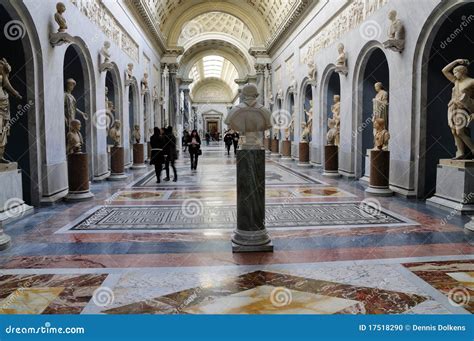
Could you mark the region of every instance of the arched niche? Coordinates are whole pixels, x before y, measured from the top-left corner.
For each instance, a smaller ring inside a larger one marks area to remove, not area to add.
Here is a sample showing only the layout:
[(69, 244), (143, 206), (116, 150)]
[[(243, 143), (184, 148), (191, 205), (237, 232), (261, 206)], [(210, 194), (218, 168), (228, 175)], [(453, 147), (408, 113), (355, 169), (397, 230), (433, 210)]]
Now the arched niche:
[(149, 91), (143, 93), (143, 104), (142, 109), (143, 107), (143, 135), (146, 142), (149, 142), (150, 137), (154, 133), (150, 132), (150, 128), (152, 131), (154, 126), (152, 115), (151, 101), (151, 97)]
[(295, 142), (295, 130), (298, 129), (298, 122), (296, 112), (295, 113), (296, 107), (295, 92), (293, 91), (289, 91), (287, 95), (287, 106), (286, 106), (288, 111), (287, 115), (289, 115), (288, 119), (290, 120), (290, 123), (293, 119), (292, 128), (290, 128), (290, 135), (289, 140), (293, 142)]
[[(281, 118), (283, 106), (283, 101), (281, 97), (277, 97), (275, 104), (276, 106), (277, 117), (276, 123), (277, 121), (276, 127), (280, 127), (279, 126), (278, 122), (281, 122)], [(276, 136), (276, 137), (281, 143), (282, 139), (283, 133), (281, 129), (274, 129), (272, 138), (275, 138), (275, 134)]]
[[(128, 114), (129, 112), (128, 118), (129, 126), (130, 130), (133, 130), (135, 125), (140, 125), (139, 118), (139, 106), (140, 108), (139, 102), (138, 83), (135, 78), (133, 81), (126, 89), (126, 93), (128, 100)], [(129, 150), (132, 151), (134, 142), (131, 137), (129, 140)], [(133, 162), (133, 156), (131, 152), (129, 154), (129, 162)], [(144, 138), (142, 134), (142, 143)]]
[[(303, 129), (303, 125), (310, 123), (310, 119), (313, 126), (314, 124), (313, 116), (314, 114), (314, 108), (313, 91), (312, 86), (306, 78), (303, 82), (301, 90), (301, 101), (300, 120), (299, 118), (300, 126), (299, 128), (302, 133)], [(312, 128), (309, 137), (308, 142), (312, 142)], [(302, 141), (301, 137), (300, 141)], [(301, 132), (300, 135), (301, 136)]]
[[(356, 149), (355, 165), (356, 171), (356, 177), (369, 176), (366, 162), (367, 160), (368, 150), (374, 148), (374, 139), (372, 119), (373, 111), (373, 100), (377, 93), (375, 89), (375, 85), (378, 81), (382, 83), (385, 91), (390, 95), (390, 72), (388, 62), (384, 52), (378, 42), (371, 42), (363, 50), (358, 60), (359, 69), (357, 72), (355, 85), (356, 89), (354, 93), (356, 97), (356, 131), (354, 132)], [(390, 122), (386, 122), (387, 130)], [(390, 103), (389, 105), (389, 119), (390, 117)]]
[[(335, 65), (329, 65), (326, 70), (323, 77), (322, 88), (322, 113), (323, 111), (322, 130), (321, 135), (323, 139), (323, 146), (327, 143), (326, 139), (328, 128), (328, 120), (333, 118), (332, 106), (334, 105), (334, 96), (341, 96), (341, 83), (339, 74), (335, 72)], [(343, 124), (343, 122), (340, 123)]]
[[(122, 84), (119, 71), (117, 67), (113, 67), (115, 68), (106, 72), (105, 82), (105, 86), (108, 90), (108, 94), (106, 94), (106, 102), (109, 101), (113, 104), (112, 114), (115, 120), (120, 120), (122, 124), (122, 136), (124, 136), (123, 132), (124, 128), (124, 122), (123, 111), (122, 102), (123, 104), (122, 96), (123, 98), (122, 89)], [(113, 142), (107, 135), (107, 144), (112, 146)], [(110, 122), (109, 129), (113, 123), (114, 122)], [(104, 104), (107, 105), (107, 103)]]
[[(81, 132), (83, 136), (84, 142), (83, 152), (88, 153), (89, 165), (89, 175), (92, 179), (94, 172), (94, 158), (97, 147), (96, 132), (98, 127), (94, 126), (93, 122), (95, 95), (94, 77), (92, 71), (92, 61), (88, 52), (89, 51), (85, 44), (76, 37), (77, 42), (68, 46), (65, 52), (63, 68), (63, 81), (65, 91), (66, 85), (68, 79), (75, 79), (76, 85), (72, 93), (76, 100), (76, 107), (80, 110), (88, 115), (87, 121), (77, 112), (75, 118), (82, 122)], [(65, 128), (64, 136), (66, 136), (68, 128), (64, 124)], [(63, 111), (63, 117), (66, 117), (66, 113)]]
[(20, 100), (9, 94), (10, 124), (10, 132), (5, 150), (5, 158), (12, 162), (17, 162), (22, 174), (22, 190), (23, 200), (28, 204), (39, 205), (42, 196), (41, 181), (41, 175), (45, 154), (45, 136), (41, 122), (44, 122), (44, 113), (40, 98), (43, 86), (42, 72), (42, 53), (38, 35), (29, 12), (21, 2), (1, 2), (0, 7), (0, 19), (2, 30), (0, 37), (0, 44), (1, 48), (0, 58), (6, 58), (12, 69), (9, 78), (12, 87), (18, 91), (23, 98)]
[[(417, 150), (419, 157), (416, 161), (415, 175), (415, 186), (418, 198), (429, 198), (436, 190), (436, 171), (440, 159), (449, 159), (455, 156), (456, 150), (454, 139), (448, 124), (448, 104), (451, 99), (453, 84), (445, 78), (441, 71), (448, 63), (458, 59), (467, 59), (471, 61), (469, 68), (469, 77), (474, 77), (474, 66), (472, 62), (474, 58), (474, 2), (451, 1), (440, 4), (427, 19), (418, 42), (415, 57), (414, 69), (416, 89), (414, 117), (416, 134)], [(471, 124), (470, 132), (472, 137), (474, 132)]]

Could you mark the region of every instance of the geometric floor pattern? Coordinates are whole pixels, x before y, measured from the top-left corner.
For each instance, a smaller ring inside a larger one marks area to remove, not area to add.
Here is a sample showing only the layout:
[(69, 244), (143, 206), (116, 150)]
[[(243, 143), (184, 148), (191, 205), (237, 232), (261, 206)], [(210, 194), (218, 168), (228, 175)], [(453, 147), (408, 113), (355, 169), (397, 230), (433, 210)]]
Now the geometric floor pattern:
[[(67, 230), (80, 231), (149, 230), (169, 231), (203, 229), (235, 229), (237, 219), (236, 214), (236, 207), (224, 205), (207, 206), (198, 201), (188, 201), (181, 205), (139, 206), (102, 206), (70, 228), (60, 230), (63, 232)], [(341, 202), (337, 203), (272, 204), (266, 206), (266, 228), (313, 228), (347, 226), (357, 227), (368, 226), (399, 226), (415, 223), (386, 210), (373, 210), (359, 202)]]

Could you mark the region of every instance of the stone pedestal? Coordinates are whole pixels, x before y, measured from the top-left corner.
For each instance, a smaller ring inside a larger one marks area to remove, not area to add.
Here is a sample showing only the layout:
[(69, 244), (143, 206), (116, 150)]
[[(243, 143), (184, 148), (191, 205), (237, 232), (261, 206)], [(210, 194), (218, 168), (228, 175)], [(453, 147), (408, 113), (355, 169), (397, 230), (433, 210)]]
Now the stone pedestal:
[(132, 169), (139, 169), (146, 168), (144, 157), (144, 144), (137, 143), (133, 145), (133, 162)]
[(90, 191), (89, 175), (88, 164), (88, 155), (85, 153), (80, 153), (76, 154), (72, 154), (68, 155), (67, 159), (68, 165), (68, 175), (69, 191), (65, 199), (69, 201), (83, 201), (88, 200), (93, 198), (94, 196)]
[(0, 164), (0, 250), (6, 249), (10, 244), (11, 238), (3, 232), (3, 226), (8, 223), (16, 220), (28, 214), (33, 213), (33, 207), (30, 206), (24, 203), (22, 191), (22, 178), (21, 171), (17, 169), (17, 163), (11, 163), (7, 164)]
[(394, 192), (390, 190), (389, 185), (390, 156), (390, 151), (374, 150), (370, 150), (370, 177), (369, 186), (365, 191), (377, 196), (392, 196)]
[(273, 251), (273, 245), (265, 227), (265, 151), (254, 149), (237, 150), (237, 227), (232, 236), (232, 248), (233, 252), (264, 252)]
[(275, 138), (271, 140), (271, 157), (274, 157), (279, 158), (281, 156), (279, 152), (279, 140)]
[(298, 166), (303, 167), (313, 167), (310, 163), (310, 144), (307, 142), (300, 142), (299, 145), (299, 161)]
[(265, 149), (265, 153), (268, 154), (272, 153), (271, 152), (271, 140), (268, 138), (264, 138), (263, 140), (263, 144)]
[(111, 174), (107, 179), (111, 181), (117, 181), (122, 180), (127, 178), (127, 175), (125, 175), (124, 164), (124, 148), (122, 147), (112, 147), (110, 152), (111, 156)]
[(474, 160), (460, 160), (440, 159), (437, 170), (436, 192), (434, 196), (426, 201), (428, 204), (432, 204), (456, 210), (461, 214), (468, 214), (474, 212)]
[(324, 176), (333, 177), (339, 177), (341, 176), (338, 171), (338, 146), (332, 145), (325, 145), (324, 148), (324, 170), (323, 174)]
[(282, 143), (282, 160), (292, 160), (291, 155), (291, 141), (287, 140), (284, 140)]
[(147, 161), (150, 161), (151, 159), (151, 143), (149, 142), (147, 142)]

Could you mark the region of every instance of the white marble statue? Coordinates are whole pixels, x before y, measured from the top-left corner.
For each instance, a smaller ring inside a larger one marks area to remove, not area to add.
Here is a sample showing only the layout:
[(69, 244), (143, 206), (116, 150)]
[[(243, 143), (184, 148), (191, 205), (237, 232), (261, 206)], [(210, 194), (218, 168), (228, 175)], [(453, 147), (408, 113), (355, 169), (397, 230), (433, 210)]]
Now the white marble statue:
[(335, 140), (334, 144), (337, 146), (341, 145), (340, 144), (340, 95), (334, 95), (333, 98), (333, 104), (331, 107), (331, 111), (333, 114), (333, 119), (335, 122), (335, 127), (337, 132), (335, 136)]
[(111, 44), (109, 41), (105, 41), (103, 44), (103, 46), (100, 51), (100, 53), (103, 58), (103, 63), (110, 63), (111, 61), (111, 55), (110, 50)]
[(88, 115), (77, 108), (77, 102), (72, 92), (76, 85), (76, 81), (71, 78), (66, 80), (66, 90), (64, 96), (64, 106), (66, 126), (69, 128), (72, 120), (76, 119), (76, 114), (78, 113), (85, 119), (83, 120), (88, 120)]
[(0, 59), (0, 163), (11, 163), (4, 158), (7, 141), (10, 131), (10, 110), (9, 93), (18, 98), (19, 100), (23, 97), (15, 90), (10, 83), (9, 79), (9, 75), (11, 71), (11, 67), (5, 58)]
[(308, 68), (308, 76), (310, 80), (315, 80), (316, 78), (316, 66), (313, 60), (309, 60), (307, 64)]
[(149, 90), (148, 79), (148, 73), (144, 73), (144, 75), (141, 81), (141, 85), (142, 89), (143, 92), (147, 92)]
[(262, 105), (258, 103), (257, 98), (259, 94), (256, 85), (252, 84), (246, 84), (242, 90), (242, 102), (231, 109), (224, 123), (232, 129), (241, 132), (245, 137), (245, 142), (242, 147), (244, 149), (257, 149), (261, 148), (261, 143), (259, 143), (258, 133), (260, 133), (272, 127), (271, 112)]
[(339, 54), (335, 64), (336, 64), (336, 69), (335, 71), (342, 74), (347, 75), (348, 71), (347, 64), (347, 58), (344, 45), (340, 42), (337, 47), (338, 51)]
[(389, 12), (388, 17), (391, 23), (388, 34), (388, 40), (384, 43), (384, 47), (400, 53), (404, 51), (405, 45), (405, 28), (401, 20), (397, 18), (397, 11), (393, 10)]
[(132, 133), (132, 136), (135, 141), (136, 144), (139, 144), (141, 140), (141, 136), (140, 129), (139, 125), (134, 125), (134, 129)]
[(121, 124), (120, 120), (115, 120), (113, 125), (109, 132), (109, 136), (114, 142), (114, 147), (120, 147), (121, 145)]
[(471, 121), (474, 117), (474, 79), (468, 76), (468, 72), (469, 60), (463, 59), (457, 59), (446, 66), (442, 71), (446, 78), (454, 84), (451, 100), (448, 105), (448, 123), (454, 138), (457, 150), (456, 155), (454, 159), (462, 160), (467, 158), (470, 153), (474, 153), (474, 143), (469, 135), (468, 128)]
[(310, 106), (309, 110), (304, 110), (305, 116), (306, 116), (304, 121), (301, 126), (302, 128), (301, 138), (302, 142), (309, 142), (311, 138), (312, 127), (313, 117), (313, 101), (311, 100), (309, 101), (310, 105)]
[(384, 119), (380, 118), (377, 118), (374, 123), (374, 127), (376, 132), (374, 138), (374, 150), (380, 150), (387, 151), (388, 149), (388, 143), (390, 138), (390, 134), (389, 133), (385, 128), (385, 123)]
[[(372, 123), (374, 124), (376, 119), (380, 118), (384, 119), (385, 124), (388, 128), (389, 123), (388, 112), (389, 105), (388, 98), (389, 100), (388, 92), (384, 90), (383, 84), (381, 82), (377, 82), (374, 86), (375, 87), (376, 95), (373, 101), (373, 108)], [(375, 125), (373, 131), (375, 137)]]
[(59, 1), (56, 5), (56, 11), (57, 11), (54, 16), (54, 18), (59, 27), (58, 30), (58, 32), (66, 32), (67, 28), (68, 28), (67, 25), (66, 19), (64, 18), (63, 14), (66, 10), (66, 7), (64, 3), (60, 2)]
[(327, 135), (327, 145), (335, 145), (336, 138), (338, 133), (336, 127), (336, 121), (333, 119), (329, 119), (328, 122), (328, 127), (329, 129)]
[(80, 131), (81, 127), (81, 123), (79, 120), (75, 119), (70, 122), (70, 124), (69, 131), (66, 138), (67, 144), (66, 150), (68, 155), (70, 154), (81, 153), (83, 144), (83, 139), (82, 135)]
[(110, 128), (115, 119), (114, 110), (114, 106), (113, 102), (108, 99), (108, 94), (109, 90), (108, 87), (105, 87), (105, 103), (106, 123), (106, 130), (108, 131)]
[(133, 71), (134, 65), (133, 63), (129, 63), (127, 64), (126, 77), (126, 81), (131, 81), (133, 78)]

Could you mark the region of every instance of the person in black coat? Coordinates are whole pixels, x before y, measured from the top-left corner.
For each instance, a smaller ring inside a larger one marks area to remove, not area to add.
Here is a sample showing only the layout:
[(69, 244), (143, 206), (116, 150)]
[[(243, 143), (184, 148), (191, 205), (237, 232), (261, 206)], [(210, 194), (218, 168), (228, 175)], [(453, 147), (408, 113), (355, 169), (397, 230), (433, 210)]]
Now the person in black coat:
[(237, 154), (238, 145), (240, 136), (238, 132), (237, 133), (236, 131), (232, 134), (233, 138), (234, 154)]
[(230, 156), (230, 149), (233, 143), (233, 135), (231, 130), (230, 130), (226, 132), (224, 136), (224, 141), (228, 156)]
[(155, 171), (157, 179), (157, 183), (161, 183), (161, 174), (165, 160), (165, 156), (164, 149), (165, 145), (164, 136), (162, 136), (159, 128), (155, 127), (154, 132), (150, 139), (150, 144), (152, 149), (151, 154), (150, 164), (155, 165)]
[(169, 125), (165, 130), (165, 149), (164, 147), (166, 158), (165, 164), (166, 176), (165, 181), (170, 181), (169, 171), (170, 164), (172, 168), (174, 177), (172, 181), (177, 182), (178, 179), (175, 165), (175, 161), (177, 158), (177, 153), (176, 138), (173, 132), (173, 128)]
[(197, 130), (193, 130), (191, 134), (188, 139), (188, 144), (191, 161), (191, 170), (196, 170), (198, 162), (198, 158), (201, 153), (202, 153), (200, 148), (201, 144), (201, 140)]

